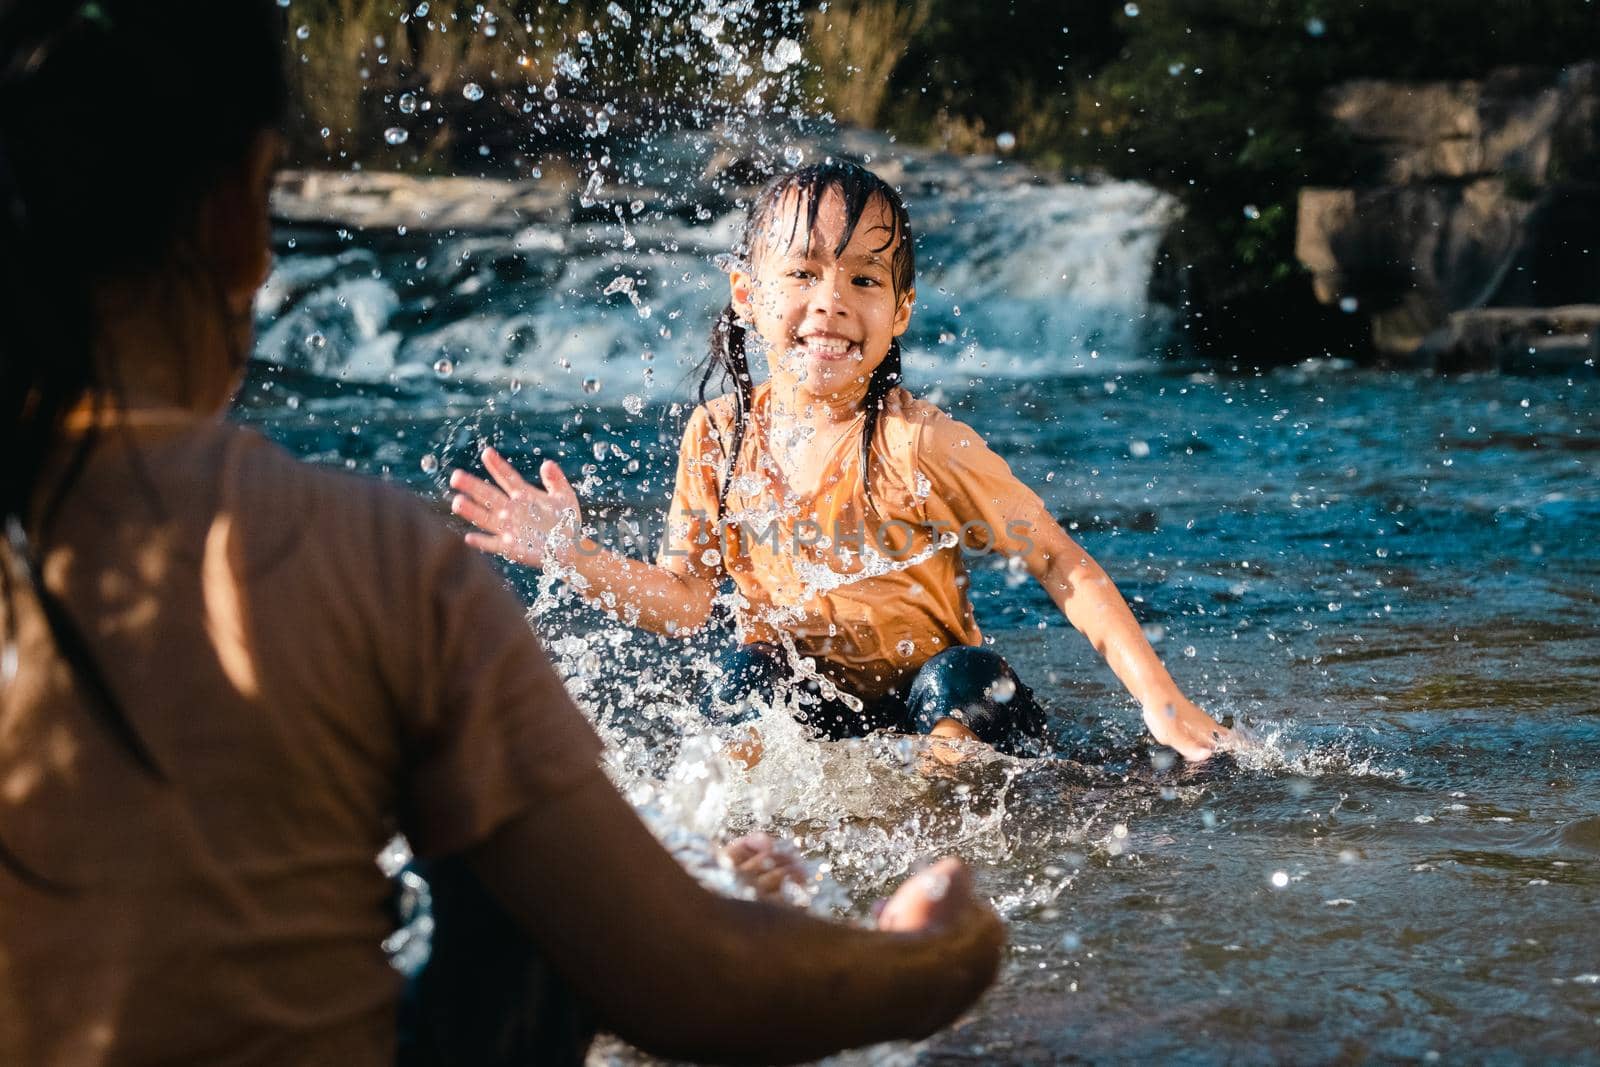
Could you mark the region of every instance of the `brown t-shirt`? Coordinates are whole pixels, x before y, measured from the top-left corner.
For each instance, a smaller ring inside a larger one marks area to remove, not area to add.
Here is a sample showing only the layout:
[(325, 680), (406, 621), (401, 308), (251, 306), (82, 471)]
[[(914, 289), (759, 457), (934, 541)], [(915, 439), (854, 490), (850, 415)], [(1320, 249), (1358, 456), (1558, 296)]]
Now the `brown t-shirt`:
[(492, 570), (419, 503), (396, 489), (304, 466), (254, 433), (222, 423), (170, 418), (109, 432), (66, 499), (47, 541), (46, 584), (63, 597), (117, 696), (168, 780), (153, 780), (94, 719), (25, 588), (14, 594), (19, 671), (0, 687), (0, 842), (31, 870), (68, 887), (67, 893), (39, 892), (0, 867), (0, 1064), (390, 1064), (398, 982), (380, 950), (391, 889), (373, 857), (397, 829), (426, 857), (455, 853), (482, 841), (505, 822), (599, 775), (599, 739), (565, 697), (515, 599)]
[(892, 390), (885, 402), (872, 443), (869, 501), (860, 471), (862, 420), (841, 435), (829, 454), (817, 489), (807, 495), (784, 484), (769, 441), (770, 383), (754, 389), (751, 410), (724, 509), (717, 508), (726, 448), (732, 441), (733, 398), (726, 396), (694, 410), (686, 429), (659, 564), (677, 573), (695, 574), (716, 581), (731, 575), (741, 599), (737, 616), (742, 640), (780, 643), (787, 637), (832, 680), (857, 696), (872, 699), (894, 688), (929, 658), (954, 644), (977, 645), (982, 639), (966, 592), (967, 576), (961, 548), (1018, 556), (1030, 550), (1032, 532), (1053, 521), (1043, 503), (973, 429), (902, 389)]

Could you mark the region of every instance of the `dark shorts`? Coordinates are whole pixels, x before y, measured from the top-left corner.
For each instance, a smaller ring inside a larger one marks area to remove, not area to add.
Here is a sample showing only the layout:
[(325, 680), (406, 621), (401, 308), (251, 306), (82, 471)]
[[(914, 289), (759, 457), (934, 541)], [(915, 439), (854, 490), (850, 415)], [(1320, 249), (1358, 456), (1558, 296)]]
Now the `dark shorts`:
[(862, 736), (878, 731), (927, 734), (940, 719), (953, 718), (1000, 751), (1015, 755), (1037, 755), (1045, 735), (1045, 717), (1033, 694), (1001, 655), (983, 647), (954, 646), (931, 658), (900, 687), (854, 710), (841, 699), (823, 696), (815, 680), (797, 679), (780, 647), (756, 641), (730, 650), (720, 658), (718, 676), (701, 702), (701, 713), (716, 723), (738, 723), (756, 716), (751, 700), (758, 697), (769, 705), (780, 688), (796, 689), (808, 696), (799, 717), (817, 733), (832, 740)]
[(595, 1030), (588, 1011), (566, 984), (546, 964), (538, 948), (478, 880), (462, 859), (451, 858), (432, 862), (415, 861), (411, 867), (427, 881), (433, 925), (428, 962), (405, 984), (399, 1018), (398, 1067), (524, 1067), (529, 1064), (581, 1067)]

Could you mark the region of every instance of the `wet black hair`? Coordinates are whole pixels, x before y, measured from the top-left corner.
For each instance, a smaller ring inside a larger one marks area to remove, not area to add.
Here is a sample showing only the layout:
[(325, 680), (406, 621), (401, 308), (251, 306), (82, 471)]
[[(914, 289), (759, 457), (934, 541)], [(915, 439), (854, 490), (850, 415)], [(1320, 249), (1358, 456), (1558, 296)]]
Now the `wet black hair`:
[[(877, 251), (893, 250), (890, 267), (894, 294), (900, 298), (914, 290), (915, 258), (909, 214), (899, 193), (879, 176), (853, 161), (831, 159), (774, 177), (760, 191), (750, 206), (736, 254), (750, 263), (789, 197), (796, 196), (801, 207), (788, 240), (793, 241), (803, 223), (807, 249), (824, 199), (831, 190), (843, 199), (845, 223), (833, 252), (841, 255), (871, 204), (878, 202), (887, 208), (891, 219), (891, 232)], [(731, 301), (718, 317), (712, 329), (709, 354), (703, 366), (698, 400), (706, 404), (712, 381), (720, 375), (718, 388), (725, 392), (731, 379), (735, 401), (731, 442), (723, 449), (727, 460), (718, 499), (719, 515), (724, 509), (742, 443), (754, 388), (746, 351), (746, 330)], [(885, 398), (903, 377), (900, 339), (894, 338), (886, 357), (872, 373), (864, 401), (865, 415), (861, 449), (861, 470), (868, 503), (872, 504), (868, 477), (872, 443)]]
[[(63, 420), (81, 404), (103, 405), (117, 391), (98, 353), (94, 293), (104, 281), (139, 276), (208, 287), (220, 302), (218, 282), (187, 250), (197, 206), (227, 173), (243, 164), (256, 137), (282, 122), (289, 94), (282, 57), (283, 16), (272, 0), (0, 0), (0, 435), (0, 524), (0, 693), (17, 663), (16, 595), (32, 595), (84, 698), (85, 710), (107, 729), (133, 761), (158, 780), (162, 773), (63, 601), (45, 586), (41, 568), (52, 519), (95, 443), (95, 431), (72, 435), (73, 449), (47, 487), (42, 479), (64, 445)], [(0, 865), (40, 888), (62, 888), (30, 870), (0, 842)]]

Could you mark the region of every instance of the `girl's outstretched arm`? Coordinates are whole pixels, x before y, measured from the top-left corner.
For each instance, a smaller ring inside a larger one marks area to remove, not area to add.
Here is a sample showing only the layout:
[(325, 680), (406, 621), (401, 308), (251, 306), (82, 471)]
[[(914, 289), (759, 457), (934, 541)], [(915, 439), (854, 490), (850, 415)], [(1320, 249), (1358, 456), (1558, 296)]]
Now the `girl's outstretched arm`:
[(1184, 696), (1160, 660), (1126, 602), (1105, 571), (1055, 521), (1046, 518), (1034, 523), (1029, 535), (1035, 546), (1023, 557), (1028, 568), (1077, 630), (1084, 634), (1128, 690), (1141, 704), (1144, 720), (1155, 741), (1173, 747), (1188, 760), (1203, 760), (1231, 739), (1231, 733)]
[(452, 511), (479, 529), (466, 535), (468, 545), (532, 567), (558, 566), (585, 598), (617, 613), (624, 621), (664, 635), (683, 635), (698, 629), (710, 618), (716, 584), (696, 574), (682, 574), (605, 549), (592, 539), (582, 536), (582, 520), (577, 495), (554, 460), (545, 460), (539, 471), (547, 489), (533, 485), (493, 449), (485, 449), (482, 457), (493, 484), (459, 469), (451, 473)]

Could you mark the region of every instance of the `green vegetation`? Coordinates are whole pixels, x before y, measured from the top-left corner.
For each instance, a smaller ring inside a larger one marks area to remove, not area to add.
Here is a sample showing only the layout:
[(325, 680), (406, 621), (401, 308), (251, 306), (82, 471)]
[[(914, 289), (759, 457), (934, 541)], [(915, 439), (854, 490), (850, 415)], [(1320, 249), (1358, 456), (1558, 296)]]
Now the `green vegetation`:
[[(725, 31), (739, 34), (734, 58), (718, 58), (704, 0), (623, 3), (625, 26), (607, 0), (436, 2), (426, 16), (402, 18), (390, 0), (294, 0), (290, 19), (309, 28), (298, 48), (303, 119), (294, 142), (302, 162), (397, 164), (382, 132), (396, 125), (395, 99), (404, 92), (451, 99), (451, 108), (407, 115), (407, 166), (483, 169), (481, 145), (498, 137), (511, 152), (490, 154), (505, 164), (516, 153), (558, 152), (577, 143), (577, 133), (539, 108), (527, 109), (527, 85), (547, 85), (563, 58), (587, 63), (586, 83), (635, 113), (672, 100), (682, 122), (685, 100), (708, 115), (735, 108), (751, 86), (791, 79), (766, 97), (954, 151), (994, 151), (1001, 133), (1015, 154), (1044, 169), (1089, 170), (1155, 183), (1182, 198), (1187, 216), (1169, 243), (1168, 272), (1208, 314), (1190, 323), (1195, 342), (1213, 353), (1268, 354), (1313, 324), (1330, 349), (1354, 344), (1353, 318), (1316, 308), (1292, 255), (1296, 192), (1304, 185), (1348, 183), (1359, 161), (1319, 109), (1326, 88), (1353, 78), (1466, 79), (1512, 63), (1558, 67), (1600, 52), (1600, 14), (1589, 0), (1151, 0), (1137, 4), (1031, 0), (974, 4), (961, 0), (836, 0), (828, 5), (744, 3)], [(804, 40), (807, 65), (798, 74), (768, 75), (760, 62), (768, 43), (788, 34)], [(460, 90), (470, 80), (490, 90), (479, 107), (462, 109)]]

